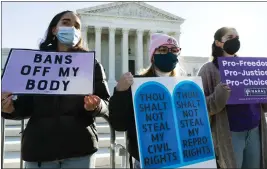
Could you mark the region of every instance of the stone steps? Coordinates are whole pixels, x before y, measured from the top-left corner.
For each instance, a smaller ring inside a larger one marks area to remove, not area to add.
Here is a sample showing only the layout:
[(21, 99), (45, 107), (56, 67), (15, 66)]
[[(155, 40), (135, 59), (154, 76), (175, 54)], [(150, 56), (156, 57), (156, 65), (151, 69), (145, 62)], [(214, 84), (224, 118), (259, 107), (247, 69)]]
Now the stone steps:
[[(20, 136), (21, 129), (21, 125), (6, 125), (5, 132), (5, 136)], [(97, 123), (96, 127), (97, 129), (98, 134), (108, 134), (110, 133), (110, 129), (108, 124), (106, 123)]]
[[(21, 141), (20, 143), (21, 136), (20, 131), (21, 133), (21, 121), (9, 120), (5, 120), (5, 149), (4, 164), (4, 168), (19, 168), (20, 158), (20, 149)], [(96, 154), (96, 168), (110, 168), (110, 155), (109, 151), (110, 143), (110, 129), (108, 123), (102, 118), (96, 118), (96, 126), (98, 133), (99, 140), (98, 144), (99, 146), (99, 150)], [(124, 133), (122, 132), (116, 132), (116, 143), (125, 146)], [(120, 168), (121, 166), (121, 157), (116, 152), (116, 167)], [(25, 128), (28, 121), (28, 119), (24, 120), (25, 126)]]
[[(21, 121), (19, 120), (5, 120), (5, 124), (8, 125), (21, 125)], [(97, 117), (99, 118), (96, 118), (96, 123), (106, 123), (105, 119), (101, 118)], [(26, 125), (28, 123), (28, 119), (25, 119), (24, 122)]]
[[(21, 139), (20, 137), (16, 137), (6, 136), (5, 141), (5, 151), (7, 152), (11, 152), (20, 151), (21, 142), (20, 139)], [(110, 135), (108, 134), (99, 134), (99, 143), (98, 141), (99, 148), (106, 148), (110, 147)], [(124, 137), (123, 133), (120, 133), (116, 135), (116, 143), (123, 145), (125, 145), (124, 141)]]
[[(110, 165), (110, 156), (109, 149), (107, 148), (100, 148), (96, 154), (96, 167), (98, 168), (109, 167)], [(20, 152), (5, 152), (4, 160), (4, 164), (3, 168), (19, 168), (20, 166)], [(121, 162), (121, 158), (116, 152), (116, 162), (117, 166), (120, 166)]]

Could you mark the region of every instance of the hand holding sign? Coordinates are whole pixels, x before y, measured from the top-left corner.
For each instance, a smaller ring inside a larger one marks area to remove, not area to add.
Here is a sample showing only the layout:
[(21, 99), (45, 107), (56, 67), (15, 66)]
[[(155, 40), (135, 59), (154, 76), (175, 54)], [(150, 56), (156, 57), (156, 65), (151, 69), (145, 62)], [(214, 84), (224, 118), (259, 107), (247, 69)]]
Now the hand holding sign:
[(91, 96), (86, 96), (84, 97), (84, 101), (85, 105), (84, 103), (84, 108), (88, 111), (92, 111), (97, 109), (100, 104), (101, 99), (97, 96), (95, 95), (89, 95)]
[(231, 93), (231, 89), (227, 84), (223, 83), (219, 83), (215, 88), (215, 92), (217, 93), (218, 97), (220, 97), (222, 101), (223, 102), (225, 102), (226, 103), (229, 98)]
[(229, 92), (230, 90), (231, 92), (231, 88), (226, 84), (224, 83), (218, 83), (220, 84), (216, 85), (222, 87)]
[(118, 83), (116, 87), (116, 90), (119, 91), (124, 91), (128, 90), (133, 83), (133, 75), (129, 72), (124, 74), (123, 74)]
[(14, 109), (12, 98), (12, 94), (8, 92), (5, 92), (1, 93), (1, 107), (2, 107), (1, 111), (7, 113), (11, 113), (15, 110)]

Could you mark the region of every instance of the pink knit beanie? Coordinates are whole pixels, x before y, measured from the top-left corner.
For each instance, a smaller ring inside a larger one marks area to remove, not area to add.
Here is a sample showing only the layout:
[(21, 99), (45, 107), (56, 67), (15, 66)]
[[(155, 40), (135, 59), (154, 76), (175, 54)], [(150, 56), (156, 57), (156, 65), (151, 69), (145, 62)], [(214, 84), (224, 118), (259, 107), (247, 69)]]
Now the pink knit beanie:
[(150, 46), (149, 45), (149, 50), (150, 62), (154, 53), (155, 49), (162, 45), (175, 45), (176, 47), (180, 47), (177, 40), (174, 38), (165, 34), (157, 33), (155, 33), (151, 35)]

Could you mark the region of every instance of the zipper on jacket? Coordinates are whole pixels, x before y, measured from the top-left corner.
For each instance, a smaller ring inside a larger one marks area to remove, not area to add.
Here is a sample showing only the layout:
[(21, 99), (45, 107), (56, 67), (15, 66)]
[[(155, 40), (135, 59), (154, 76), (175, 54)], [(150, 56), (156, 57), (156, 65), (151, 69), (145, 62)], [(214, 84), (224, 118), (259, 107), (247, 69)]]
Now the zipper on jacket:
[(55, 147), (58, 147), (58, 151), (55, 153), (57, 153), (56, 156), (56, 160), (61, 160), (59, 159), (60, 157), (59, 158), (60, 152), (60, 144), (61, 146), (60, 142), (61, 138), (60, 133), (60, 96), (55, 96), (54, 105), (55, 103), (54, 107), (55, 105), (55, 112), (56, 110), (55, 114), (56, 122), (55, 127), (56, 125), (57, 138), (56, 140), (57, 144), (56, 142), (57, 146)]

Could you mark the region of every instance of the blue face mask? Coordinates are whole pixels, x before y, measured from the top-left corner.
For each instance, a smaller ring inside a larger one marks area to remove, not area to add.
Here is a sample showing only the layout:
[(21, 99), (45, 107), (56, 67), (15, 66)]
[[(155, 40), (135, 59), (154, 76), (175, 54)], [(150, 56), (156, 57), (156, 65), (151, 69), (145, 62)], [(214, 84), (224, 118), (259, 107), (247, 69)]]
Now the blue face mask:
[(178, 62), (178, 57), (177, 55), (170, 52), (166, 54), (154, 54), (154, 63), (157, 68), (162, 72), (170, 72), (175, 69)]
[(60, 43), (64, 44), (64, 45), (72, 47), (76, 46), (79, 41), (81, 37), (80, 32), (73, 27), (59, 27), (56, 36)]

